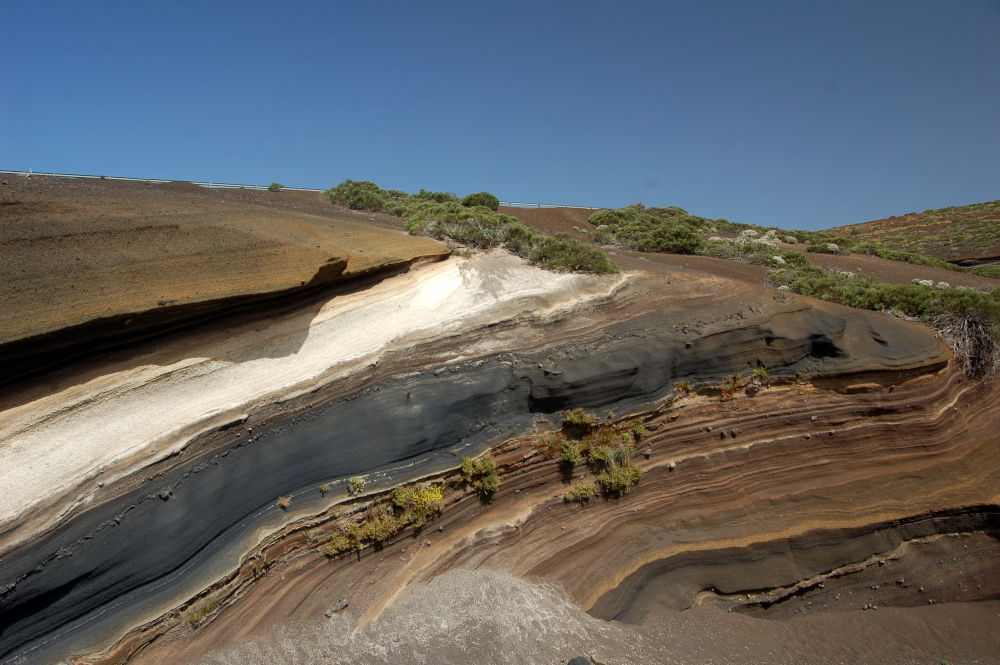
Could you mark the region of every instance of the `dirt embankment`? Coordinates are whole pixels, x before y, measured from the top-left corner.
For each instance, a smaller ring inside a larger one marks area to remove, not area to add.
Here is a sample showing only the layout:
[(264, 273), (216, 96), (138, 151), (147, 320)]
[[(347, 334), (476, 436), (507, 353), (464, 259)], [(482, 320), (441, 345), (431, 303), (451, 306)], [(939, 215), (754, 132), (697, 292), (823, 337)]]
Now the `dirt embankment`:
[(5, 304), (0, 328), (0, 384), (104, 348), (124, 345), (208, 318), (232, 315), (253, 306), (264, 312), (331, 283), (402, 266), (420, 258), (445, 256), (448, 250), (433, 240), (408, 236), (402, 231), (337, 208), (316, 193), (215, 191), (183, 183), (157, 185), (131, 182), (12, 177), (0, 190), (0, 298)]

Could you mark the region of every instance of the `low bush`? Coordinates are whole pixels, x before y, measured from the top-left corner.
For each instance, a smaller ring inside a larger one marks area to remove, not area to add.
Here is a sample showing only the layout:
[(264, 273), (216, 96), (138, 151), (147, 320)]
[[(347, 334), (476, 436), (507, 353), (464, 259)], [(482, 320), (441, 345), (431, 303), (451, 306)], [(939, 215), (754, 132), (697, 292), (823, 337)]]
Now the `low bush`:
[(588, 480), (581, 480), (573, 486), (571, 490), (564, 495), (564, 500), (568, 503), (576, 501), (584, 503), (591, 499), (595, 494), (595, 488), (592, 482)]
[(737, 260), (753, 264), (780, 267), (787, 263), (779, 246), (779, 239), (770, 231), (762, 236), (755, 231), (751, 229), (745, 231), (739, 236), (735, 238), (709, 237), (701, 253), (713, 257)]
[(661, 208), (657, 207), (647, 208), (641, 204), (634, 204), (628, 207), (594, 213), (589, 219), (590, 223), (601, 229), (599, 242), (612, 243), (627, 249), (650, 252), (689, 254), (699, 253), (706, 243), (700, 233), (711, 227), (711, 221), (690, 215), (683, 209), (675, 207)]
[[(888, 248), (874, 243), (859, 243), (850, 249), (853, 253), (870, 255), (886, 259), (907, 262), (912, 264), (940, 268), (958, 272), (965, 272), (966, 270), (960, 266), (930, 256)], [(998, 275), (1000, 275), (1000, 270), (997, 270)]]
[(824, 243), (814, 244), (807, 246), (806, 250), (807, 252), (840, 255), (849, 255), (851, 252), (847, 249), (842, 247), (836, 243), (830, 242)]
[(355, 210), (374, 211), (382, 211), (387, 202), (391, 200), (390, 194), (371, 181), (353, 181), (349, 179), (326, 191), (327, 195), (333, 202)]
[(628, 493), (640, 480), (642, 476), (641, 468), (630, 462), (622, 465), (610, 465), (599, 474), (597, 478), (604, 494), (612, 496), (621, 496)]
[(281, 191), (284, 187), (284, 185), (276, 182), (273, 182), (268, 186), (267, 190), (273, 192)]
[(477, 207), (475, 206), (485, 207), (495, 211), (499, 208), (499, 198), (488, 192), (478, 192), (480, 193), (470, 194), (462, 199), (462, 205), (466, 207)]
[(417, 527), (422, 526), (431, 516), (442, 513), (444, 509), (443, 490), (441, 485), (433, 484), (425, 486), (412, 488), (395, 488), (391, 496), (393, 504), (402, 511), (410, 523)]
[(346, 180), (326, 192), (331, 201), (353, 209), (388, 213), (404, 218), (409, 233), (454, 241), (480, 249), (504, 248), (538, 266), (549, 270), (591, 272), (599, 274), (617, 273), (621, 270), (603, 251), (566, 233), (549, 236), (525, 224), (515, 217), (496, 212), (500, 201), (488, 191), (470, 195), (463, 200), (449, 192), (432, 192), (424, 190), (412, 195), (396, 190), (382, 190), (375, 182)]
[(563, 446), (560, 458), (563, 463), (572, 466), (580, 463), (583, 459), (579, 445), (567, 441)]
[(351, 477), (348, 482), (348, 494), (351, 496), (355, 496), (359, 495), (364, 491), (366, 482), (364, 478), (360, 477)]
[(602, 250), (574, 238), (568, 233), (559, 233), (554, 236), (548, 236), (525, 224), (517, 218), (481, 208), (466, 208), (458, 204), (419, 208), (408, 212), (406, 226), (411, 234), (428, 236), (440, 239), (448, 238), (481, 249), (504, 248), (538, 266), (550, 270), (591, 272), (599, 274), (618, 273), (620, 269)]
[(561, 412), (564, 427), (588, 429), (594, 427), (597, 423), (597, 419), (596, 415), (587, 412), (581, 408), (576, 408)]
[(989, 264), (987, 265), (976, 266), (968, 270), (973, 274), (989, 278), (1000, 279), (1000, 264)]
[(466, 457), (461, 462), (461, 474), (464, 482), (469, 486), (485, 495), (491, 495), (499, 488), (500, 480), (495, 461), (493, 457), (486, 457), (476, 460)]

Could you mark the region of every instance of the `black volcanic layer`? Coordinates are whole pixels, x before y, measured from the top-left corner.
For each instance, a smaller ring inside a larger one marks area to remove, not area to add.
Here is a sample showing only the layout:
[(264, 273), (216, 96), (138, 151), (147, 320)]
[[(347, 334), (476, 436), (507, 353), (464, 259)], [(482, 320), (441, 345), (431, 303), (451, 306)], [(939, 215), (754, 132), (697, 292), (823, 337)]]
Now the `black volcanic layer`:
[[(238, 441), (226, 450), (209, 452), (124, 497), (79, 514), (51, 536), (6, 556), (0, 578), (0, 655), (4, 662), (48, 662), (114, 639), (138, 616), (161, 610), (183, 589), (192, 593), (211, 574), (219, 575), (220, 559), (256, 533), (257, 527), (278, 522), (277, 496), (292, 495), (300, 507), (318, 500), (318, 484), (395, 467), (393, 482), (456, 465), (450, 450), (475, 451), (531, 427), (534, 416), (576, 406), (627, 411), (664, 396), (681, 377), (711, 380), (760, 362), (776, 369), (841, 372), (888, 365), (900, 367), (937, 357), (940, 348), (930, 333), (892, 320), (839, 309), (843, 316), (809, 307), (776, 312), (767, 320), (681, 335), (666, 329), (664, 314), (649, 314), (618, 325), (596, 338), (582, 339), (520, 357), (510, 354), (374, 383), (362, 391)], [(166, 502), (158, 496), (165, 489), (173, 493)], [(400, 467), (413, 462), (422, 463), (410, 470)]]

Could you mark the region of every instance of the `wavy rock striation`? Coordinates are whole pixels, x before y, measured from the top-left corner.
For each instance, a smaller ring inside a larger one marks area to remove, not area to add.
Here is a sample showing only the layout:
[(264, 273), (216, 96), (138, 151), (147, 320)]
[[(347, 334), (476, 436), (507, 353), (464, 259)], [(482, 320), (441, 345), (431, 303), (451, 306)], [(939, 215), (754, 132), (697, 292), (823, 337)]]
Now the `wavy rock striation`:
[[(474, 452), (525, 431), (562, 408), (580, 406), (626, 412), (645, 408), (667, 395), (680, 377), (709, 383), (751, 364), (766, 363), (775, 371), (918, 373), (944, 365), (947, 353), (928, 330), (906, 323), (749, 287), (719, 296), (715, 279), (691, 284), (667, 296), (650, 297), (642, 279), (622, 291), (622, 278), (554, 276), (501, 256), (430, 265), (380, 285), (330, 306), (339, 314), (314, 318), (314, 329), (345, 332), (342, 348), (319, 332), (322, 348), (344, 363), (318, 362), (307, 353), (313, 329), (298, 353), (275, 364), (284, 369), (307, 357), (312, 374), (297, 370), (298, 380), (276, 380), (271, 368), (263, 373), (266, 385), (282, 389), (263, 396), (253, 389), (257, 360), (195, 367), (196, 378), (223, 371), (218, 403), (245, 413), (248, 405), (301, 395), (308, 403), (266, 427), (219, 435), (206, 450), (164, 460), (147, 482), (121, 483), (122, 491), (65, 520), (49, 536), (6, 553), (0, 612), (0, 644), (6, 659), (43, 660), (101, 646), (109, 635), (152, 619), (238, 566), (242, 554), (295, 515), (319, 513), (332, 501), (315, 490), (322, 482), (340, 488), (348, 476), (366, 474), (380, 487), (453, 467), (456, 453)], [(150, 408), (163, 408), (185, 393), (193, 396), (201, 410), (180, 410), (165, 419), (171, 422), (204, 422), (215, 392), (201, 383), (189, 384), (187, 369), (179, 382), (161, 367), (110, 402), (117, 405), (131, 396), (149, 398)], [(331, 376), (345, 376), (384, 357), (366, 382), (346, 394), (330, 382)], [(91, 424), (106, 421), (86, 414), (95, 401), (90, 397), (67, 409)], [(544, 571), (551, 555), (534, 551), (532, 570)], [(278, 496), (292, 497), (293, 514), (284, 513), (275, 503)], [(306, 395), (323, 381), (330, 386), (329, 397)], [(627, 570), (624, 560), (584, 569)], [(59, 421), (44, 410), (36, 412), (38, 423)], [(573, 576), (593, 589), (593, 573)], [(426, 365), (429, 359), (450, 357), (451, 363)]]

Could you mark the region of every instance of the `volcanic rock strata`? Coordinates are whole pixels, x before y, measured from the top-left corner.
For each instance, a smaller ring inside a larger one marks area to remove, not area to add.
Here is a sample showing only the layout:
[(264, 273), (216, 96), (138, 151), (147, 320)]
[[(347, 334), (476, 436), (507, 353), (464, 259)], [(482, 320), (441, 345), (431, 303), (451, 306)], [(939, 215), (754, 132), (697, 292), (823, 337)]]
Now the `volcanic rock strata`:
[[(278, 337), (284, 321), (234, 336), (217, 351), (184, 349), (184, 360), (137, 367), (12, 410), (8, 451), (46, 448), (43, 458), (58, 458), (60, 441), (51, 428), (68, 427), (64, 448), (82, 460), (69, 476), (66, 463), (55, 465), (60, 474), (30, 483), (39, 497), (49, 496), (41, 487), (81, 487), (115, 465), (102, 457), (80, 458), (87, 441), (135, 441), (117, 454), (126, 461), (111, 485), (80, 497), (44, 538), (27, 539), (42, 525), (23, 520), (11, 533), (4, 569), (0, 643), (7, 659), (37, 661), (99, 647), (108, 636), (153, 618), (240, 565), (240, 555), (291, 518), (321, 512), (339, 495), (348, 476), (368, 475), (379, 488), (454, 466), (456, 454), (473, 453), (528, 430), (563, 408), (579, 406), (622, 412), (640, 410), (669, 394), (676, 379), (707, 383), (759, 363), (781, 370), (829, 374), (918, 374), (946, 364), (948, 355), (930, 332), (919, 326), (765, 290), (744, 288), (719, 296), (720, 280), (690, 281), (665, 295), (650, 293), (656, 278), (554, 276), (499, 255), (469, 261), (453, 260), (417, 269), (352, 296), (337, 298), (310, 320), (307, 338), (289, 357), (246, 352)], [(254, 427), (240, 415), (282, 401), (287, 415), (272, 412), (267, 427)], [(190, 436), (222, 421), (237, 424), (193, 446)], [(8, 501), (8, 515), (34, 500), (28, 495)], [(279, 495), (293, 499), (289, 513), (277, 507)], [(324, 482), (339, 490), (325, 497), (315, 489)], [(31, 422), (46, 432), (33, 444)], [(345, 391), (362, 367), (368, 376)], [(102, 429), (109, 422), (124, 428), (110, 435)], [(532, 565), (542, 571), (546, 557), (539, 555)], [(604, 570), (628, 569), (623, 560)], [(118, 419), (106, 416), (121, 407)]]
[[(370, 637), (388, 629), (434, 635), (448, 617), (404, 614), (419, 601), (473, 602), (509, 585), (514, 591), (495, 605), (509, 616), (518, 597), (533, 608), (523, 630), (531, 636), (548, 612), (575, 627), (548, 647), (597, 644), (624, 659), (684, 660), (654, 635), (677, 630), (678, 610), (712, 612), (684, 625), (691, 636), (757, 621), (759, 634), (787, 635), (789, 617), (807, 618), (835, 634), (857, 624), (824, 617), (894, 605), (925, 656), (926, 627), (958, 602), (990, 603), (1000, 592), (995, 559), (1000, 471), (997, 391), (965, 378), (929, 327), (651, 261), (629, 260), (645, 269), (605, 277), (544, 272), (502, 252), (447, 260), (443, 245), (402, 235), (398, 221), (338, 211), (320, 197), (205, 192), (193, 186), (104, 183), (83, 187), (40, 180), (19, 184), (3, 214), (12, 314), (1, 351), (25, 366), (7, 373), (0, 399), (0, 663), (47, 663), (91, 654), (87, 662), (188, 663), (294, 624), (324, 647), (303, 657), (396, 663), (407, 653)], [(642, 481), (624, 498), (565, 502), (566, 487), (597, 469), (563, 464), (548, 439), (562, 426), (561, 410), (580, 407), (594, 412), (604, 425), (638, 432)], [(372, 508), (396, 485), (428, 479), (444, 484), (446, 510), (430, 524), (348, 557), (325, 557), (321, 548), (333, 529)], [(503, 473), (501, 489), (488, 501), (467, 490), (456, 471), (459, 460), (491, 449)], [(766, 366), (771, 380), (745, 393), (720, 390), (722, 378)], [(467, 662), (473, 651), (436, 651), (425, 639), (420, 653), (437, 662)], [(334, 624), (346, 633), (334, 648), (319, 638)], [(365, 495), (348, 497), (348, 478), (365, 477)], [(934, 557), (962, 565), (957, 574), (935, 571)], [(531, 639), (510, 644), (530, 661)], [(986, 639), (964, 652), (974, 657), (989, 647)], [(477, 626), (498, 626), (478, 613)], [(480, 644), (467, 620), (469, 644)]]
[[(782, 662), (773, 655), (800, 648), (814, 662), (839, 662), (848, 654), (871, 654), (884, 662), (902, 662), (920, 653), (966, 654), (972, 660), (995, 652), (996, 640), (982, 630), (996, 620), (990, 602), (1000, 591), (996, 568), (996, 506), (1000, 477), (995, 449), (996, 399), (952, 370), (926, 365), (921, 370), (869, 383), (865, 392), (854, 392), (850, 384), (785, 383), (726, 403), (710, 396), (681, 397), (640, 416), (648, 432), (639, 445), (651, 453), (639, 486), (621, 500), (564, 503), (566, 471), (533, 436), (516, 438), (497, 453), (508, 472), (489, 506), (462, 492), (456, 479), (444, 515), (421, 534), (407, 534), (378, 551), (328, 562), (308, 536), (271, 543), (254, 561), (278, 561), (265, 577), (247, 587), (214, 620), (191, 633), (183, 622), (137, 655), (137, 663), (194, 661), (213, 651), (230, 649), (283, 626), (304, 625), (300, 643), (323, 642), (330, 611), (348, 606), (349, 623), (368, 640), (398, 628), (402, 620), (392, 608), (413, 590), (427, 607), (462, 609), (434, 593), (434, 580), (455, 570), (483, 571), (486, 577), (466, 576), (463, 583), (487, 595), (467, 611), (479, 613), (493, 602), (490, 570), (556, 585), (574, 604), (638, 627), (643, 643), (664, 662), (682, 661), (689, 653), (655, 636), (674, 633), (682, 621), (695, 643), (709, 646), (735, 629), (757, 635), (744, 641), (761, 662)], [(787, 626), (749, 626), (730, 608), (745, 608), (779, 617), (812, 612), (807, 634), (824, 634), (822, 653), (808, 648), (817, 642)], [(357, 662), (393, 662), (358, 651), (364, 643), (345, 640), (322, 651), (296, 650), (297, 657), (337, 656)], [(405, 617), (411, 646), (436, 630), (441, 613)], [(701, 605), (721, 607), (693, 624), (675, 611)], [(935, 627), (960, 621), (968, 630), (945, 637)], [(458, 658), (438, 650), (429, 652), (442, 662), (463, 662)], [(619, 658), (636, 657), (627, 644), (618, 644)], [(883, 637), (859, 640), (859, 629)], [(143, 644), (139, 631), (124, 647)], [(573, 478), (591, 471), (578, 465)], [(960, 603), (983, 602), (981, 610)], [(238, 662), (267, 662), (242, 656)]]

